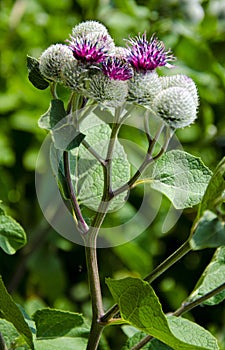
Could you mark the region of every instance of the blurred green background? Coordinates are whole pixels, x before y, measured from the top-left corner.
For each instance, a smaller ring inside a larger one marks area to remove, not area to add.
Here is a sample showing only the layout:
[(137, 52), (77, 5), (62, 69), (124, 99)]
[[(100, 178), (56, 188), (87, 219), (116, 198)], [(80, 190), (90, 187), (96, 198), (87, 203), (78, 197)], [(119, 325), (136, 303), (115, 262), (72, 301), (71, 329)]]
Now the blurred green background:
[[(90, 313), (90, 307), (85, 263), (84, 248), (67, 241), (51, 229), (44, 218), (37, 201), (35, 187), (35, 164), (39, 149), (46, 135), (37, 125), (38, 118), (48, 109), (50, 95), (49, 90), (41, 91), (36, 90), (27, 79), (26, 58), (27, 54), (38, 58), (43, 50), (53, 43), (63, 43), (75, 25), (84, 20), (98, 20), (106, 26), (117, 45), (124, 45), (123, 38), (146, 31), (149, 36), (155, 33), (165, 44), (167, 48), (171, 47), (177, 59), (176, 66), (170, 74), (184, 73), (190, 76), (196, 83), (199, 89), (200, 101), (198, 120), (194, 125), (179, 131), (177, 135), (183, 146), (184, 150), (201, 157), (206, 165), (213, 170), (225, 151), (225, 0), (141, 0), (137, 1), (83, 0), (74, 1), (70, 0), (0, 0), (0, 197), (10, 214), (24, 226), (28, 236), (28, 245), (12, 257), (0, 252), (0, 271), (7, 286), (18, 302), (22, 304), (30, 315), (41, 306), (47, 306), (82, 312), (88, 317)], [(196, 208), (185, 210), (176, 225), (168, 232), (162, 234), (162, 224), (170, 204), (165, 198), (162, 203), (161, 210), (152, 226), (135, 240), (125, 245), (110, 249), (99, 250), (100, 278), (108, 277), (135, 276), (145, 276), (149, 271), (177, 248), (187, 237), (196, 212)], [(211, 258), (213, 250), (191, 253), (154, 283), (154, 287), (159, 295), (165, 312), (176, 309), (192, 289), (204, 268)], [(213, 332), (219, 340), (221, 349), (225, 349), (225, 307), (224, 303), (216, 307), (197, 308), (188, 316)], [(112, 349), (120, 349), (126, 338), (119, 326), (106, 329), (105, 333)], [(112, 301), (107, 288), (103, 285), (105, 307), (112, 306)], [(132, 198), (133, 206), (139, 199), (138, 191)]]

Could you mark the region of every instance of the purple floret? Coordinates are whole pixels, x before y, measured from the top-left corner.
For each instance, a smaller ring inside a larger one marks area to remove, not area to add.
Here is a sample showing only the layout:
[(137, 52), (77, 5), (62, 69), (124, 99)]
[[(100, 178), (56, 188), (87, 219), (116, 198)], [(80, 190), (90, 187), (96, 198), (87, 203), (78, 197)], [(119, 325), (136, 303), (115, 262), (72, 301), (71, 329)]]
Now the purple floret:
[(114, 57), (110, 57), (102, 63), (102, 69), (103, 73), (111, 79), (116, 80), (124, 80), (122, 81), (132, 78), (133, 74), (133, 70), (131, 66), (124, 60)]
[(165, 47), (163, 43), (153, 36), (151, 38), (149, 42), (146, 38), (146, 32), (142, 36), (138, 36), (134, 38), (128, 39), (128, 49), (127, 60), (133, 67), (137, 71), (147, 71), (156, 69), (157, 67), (166, 66), (172, 66), (167, 62), (175, 60), (173, 55), (172, 55), (170, 50), (165, 52)]

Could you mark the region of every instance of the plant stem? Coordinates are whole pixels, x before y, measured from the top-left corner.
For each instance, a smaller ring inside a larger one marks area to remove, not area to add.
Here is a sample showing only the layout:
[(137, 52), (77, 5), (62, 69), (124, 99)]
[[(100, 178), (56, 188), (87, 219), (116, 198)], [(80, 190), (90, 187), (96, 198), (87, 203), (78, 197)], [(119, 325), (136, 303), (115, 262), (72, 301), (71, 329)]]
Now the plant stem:
[[(97, 258), (97, 238), (99, 231), (107, 213), (112, 197), (111, 195), (112, 191), (111, 187), (112, 185), (111, 180), (112, 182), (111, 172), (113, 153), (117, 137), (121, 124), (118, 123), (120, 112), (116, 110), (114, 123), (112, 129), (105, 160), (101, 162), (103, 168), (104, 184), (102, 199), (97, 210), (97, 212), (93, 220), (92, 225), (89, 229), (86, 235), (83, 236), (85, 244), (86, 259), (88, 275), (89, 286), (91, 298), (92, 310), (92, 322), (90, 334), (87, 347), (87, 350), (96, 350), (104, 327), (105, 325), (100, 322), (100, 320), (104, 312), (102, 300), (101, 286), (100, 282)], [(99, 155), (97, 155), (97, 159), (100, 160)], [(96, 157), (96, 155), (92, 154)]]
[(8, 350), (3, 337), (1, 331), (0, 334), (0, 350)]
[(113, 192), (113, 196), (115, 197), (122, 193), (123, 192), (128, 190), (132, 188), (135, 183), (146, 168), (148, 166), (154, 161), (162, 155), (165, 151), (167, 147), (170, 140), (170, 137), (168, 136), (164, 144), (159, 152), (159, 153), (154, 156), (153, 155), (154, 148), (163, 130), (164, 126), (165, 125), (161, 125), (154, 138), (152, 140), (148, 133), (146, 133), (149, 143), (147, 153), (142, 163), (139, 168), (136, 172), (130, 179), (127, 183), (123, 185), (119, 188)]
[(188, 302), (184, 302), (181, 307), (174, 312), (173, 313), (172, 315), (177, 316), (179, 316), (189, 311), (195, 307), (201, 304), (205, 301), (219, 293), (225, 290), (225, 283), (224, 283), (219, 286), (211, 291), (195, 300)]
[[(150, 283), (151, 283), (170, 267), (178, 261), (185, 255), (192, 250), (189, 244), (189, 241), (187, 241), (173, 253), (165, 260), (159, 265), (148, 275), (144, 278), (144, 280)], [(101, 322), (107, 324), (108, 321), (112, 319), (114, 315), (116, 315), (119, 311), (119, 306), (115, 303), (101, 318)]]
[(89, 228), (84, 219), (81, 212), (77, 199), (74, 192), (73, 187), (70, 170), (69, 155), (70, 154), (66, 151), (64, 151), (63, 154), (63, 159), (65, 175), (67, 182), (68, 189), (72, 206), (75, 214), (78, 221), (78, 227), (81, 233), (83, 233), (83, 234), (87, 232)]
[[(89, 286), (91, 299), (92, 309), (92, 321), (89, 340), (88, 341), (87, 350), (96, 350), (102, 333), (103, 327), (99, 322), (100, 317), (104, 313), (102, 299), (101, 289), (97, 259), (97, 254), (96, 247), (85, 245), (86, 261), (88, 274)], [(93, 245), (93, 240), (92, 243)]]
[(138, 350), (140, 349), (150, 341), (153, 339), (155, 339), (150, 335), (148, 335), (145, 337), (138, 343), (133, 347), (132, 346), (131, 350)]
[(143, 279), (148, 282), (151, 283), (157, 278), (164, 272), (174, 264), (178, 261), (185, 255), (189, 252), (191, 251), (191, 246), (190, 248), (189, 239), (165, 260), (159, 265), (148, 275)]
[(93, 149), (85, 139), (83, 139), (82, 144), (89, 152), (91, 154), (92, 154), (97, 161), (104, 166), (105, 162), (105, 160)]

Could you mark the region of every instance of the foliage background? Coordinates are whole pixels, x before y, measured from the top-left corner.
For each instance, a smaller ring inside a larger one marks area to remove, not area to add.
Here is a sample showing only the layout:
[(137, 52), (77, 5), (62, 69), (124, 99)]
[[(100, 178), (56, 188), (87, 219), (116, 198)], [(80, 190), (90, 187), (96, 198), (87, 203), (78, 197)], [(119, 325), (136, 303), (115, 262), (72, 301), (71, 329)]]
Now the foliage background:
[[(177, 57), (176, 67), (171, 74), (181, 73), (186, 74), (193, 78), (199, 88), (200, 102), (198, 121), (190, 127), (179, 131), (178, 136), (185, 150), (202, 158), (205, 164), (213, 170), (216, 164), (224, 154), (225, 140), (225, 0), (219, 0), (141, 0), (137, 1), (83, 0), (74, 1), (70, 0), (0, 0), (0, 179), (0, 197), (10, 214), (24, 226), (28, 235), (28, 245), (13, 256), (8, 256), (0, 251), (0, 271), (7, 286), (18, 302), (22, 304), (30, 315), (41, 306), (47, 306), (82, 312), (86, 315), (90, 315), (90, 309), (84, 253), (83, 247), (72, 244), (53, 231), (44, 218), (36, 198), (34, 175), (37, 154), (46, 134), (37, 127), (37, 119), (47, 110), (49, 103), (49, 90), (38, 91), (27, 81), (26, 54), (37, 57), (52, 43), (63, 42), (70, 32), (72, 27), (84, 20), (92, 19), (100, 21), (107, 26), (117, 45), (124, 45), (123, 38), (146, 31), (148, 35), (154, 33), (169, 46)], [(185, 210), (176, 225), (169, 232), (162, 234), (161, 226), (169, 206), (168, 200), (164, 199), (161, 210), (152, 226), (136, 239), (128, 244), (110, 249), (99, 250), (100, 276), (105, 277), (144, 276), (187, 238), (192, 221), (196, 213), (196, 208)], [(192, 289), (201, 273), (213, 254), (213, 250), (209, 250), (191, 253), (154, 283), (154, 287), (158, 293), (162, 302), (164, 311), (175, 310)], [(219, 338), (221, 349), (225, 349), (225, 308), (223, 303), (216, 307), (198, 308), (187, 316), (209, 329)], [(118, 349), (122, 347), (126, 335), (118, 328), (114, 327), (105, 331), (111, 348)], [(105, 306), (110, 306), (112, 301), (107, 288), (103, 286)], [(131, 198), (134, 206), (139, 201), (138, 192)]]

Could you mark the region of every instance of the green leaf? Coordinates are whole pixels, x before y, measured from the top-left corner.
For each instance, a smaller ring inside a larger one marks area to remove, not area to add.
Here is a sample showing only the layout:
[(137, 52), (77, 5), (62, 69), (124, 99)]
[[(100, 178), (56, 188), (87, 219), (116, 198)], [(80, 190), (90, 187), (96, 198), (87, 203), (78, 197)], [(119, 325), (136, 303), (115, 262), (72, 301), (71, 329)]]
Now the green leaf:
[(32, 349), (34, 349), (33, 339), (32, 337), (32, 333), (28, 325), (25, 320), (23, 315), (19, 308), (15, 303), (10, 295), (7, 291), (5, 287), (1, 277), (0, 278), (0, 317), (12, 323), (17, 330), (24, 338), (27, 343), (30, 347)]
[(10, 254), (14, 254), (17, 250), (21, 248), (25, 245), (27, 241), (26, 234), (24, 230), (19, 223), (17, 223), (14, 219), (7, 215), (5, 213), (1, 207), (0, 212), (0, 246), (4, 251), (5, 253)]
[(45, 80), (40, 71), (39, 66), (39, 62), (37, 59), (30, 56), (27, 56), (27, 63), (28, 73), (28, 77), (30, 81), (34, 86), (35, 87), (41, 90), (42, 90), (46, 89), (49, 85), (49, 82)]
[(106, 282), (116, 302), (119, 306), (121, 314), (124, 320), (144, 332), (151, 335), (175, 350), (207, 350), (214, 350), (218, 349), (217, 341), (210, 333), (198, 325), (185, 319), (172, 316), (166, 317), (163, 312), (159, 301), (152, 287), (146, 282), (139, 279), (131, 278), (127, 278), (120, 280), (107, 279)]
[(58, 127), (53, 129), (52, 132), (52, 137), (54, 144), (54, 145), (57, 149), (70, 151), (71, 150), (79, 146), (84, 138), (85, 138), (85, 135), (75, 129), (74, 125), (66, 124), (62, 125), (62, 124)]
[(220, 246), (225, 245), (225, 222), (216, 215), (216, 214), (209, 210), (206, 210), (198, 222), (195, 230), (189, 242), (192, 249), (197, 250), (208, 248), (215, 248)]
[(54, 99), (50, 101), (50, 106), (49, 108), (45, 114), (41, 116), (38, 122), (39, 127), (45, 129), (50, 130), (54, 128), (62, 119), (66, 117), (66, 112), (65, 110), (63, 101), (59, 99)]
[[(75, 174), (76, 181), (74, 183), (80, 203), (92, 209), (96, 210), (100, 202), (102, 196), (104, 184), (103, 170), (101, 165), (82, 144), (79, 148), (77, 156), (79, 160), (77, 166)], [(86, 140), (91, 147), (104, 159), (106, 158), (106, 153), (111, 132), (111, 128), (107, 124), (103, 122), (93, 114), (86, 120), (86, 123), (90, 123), (94, 126), (90, 128), (86, 132)], [(115, 143), (114, 152), (112, 158), (112, 170), (111, 174), (112, 178), (112, 190), (116, 189), (128, 181), (130, 177), (130, 165), (123, 147), (118, 140)], [(125, 202), (126, 193), (122, 193), (112, 201), (110, 208), (115, 209)]]
[(86, 324), (84, 319), (81, 314), (69, 312), (53, 309), (43, 309), (35, 312), (33, 316), (36, 325), (37, 331), (37, 338), (62, 337), (62, 336), (73, 337), (87, 337), (89, 333), (89, 328)]
[(225, 156), (220, 162), (216, 168), (214, 173), (213, 174), (206, 190), (198, 211), (198, 218), (199, 218), (203, 215), (206, 210), (209, 210), (219, 215), (220, 207), (225, 200), (224, 196), (225, 186)]
[(69, 312), (53, 309), (43, 309), (37, 311), (33, 316), (36, 325), (37, 331), (37, 339), (35, 342), (35, 350), (62, 350), (60, 349), (68, 350), (75, 349), (84, 350), (86, 349), (87, 341), (89, 335), (90, 329), (86, 322), (81, 314)]
[(211, 177), (211, 172), (203, 163), (200, 159), (180, 150), (173, 150), (167, 152), (154, 163), (153, 168), (152, 178), (150, 182), (152, 188), (161, 192), (166, 195), (177, 209), (182, 209), (196, 205), (200, 202)]
[[(193, 291), (190, 295), (187, 301), (193, 301), (206, 294), (210, 292), (214, 289), (220, 286), (225, 280), (225, 247), (219, 247), (216, 251), (211, 261), (203, 273), (196, 285)], [(203, 304), (209, 305), (213, 305), (218, 304), (225, 299), (225, 290), (203, 302)]]

